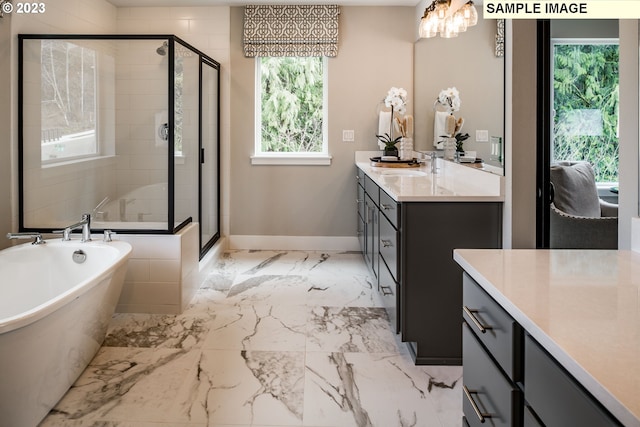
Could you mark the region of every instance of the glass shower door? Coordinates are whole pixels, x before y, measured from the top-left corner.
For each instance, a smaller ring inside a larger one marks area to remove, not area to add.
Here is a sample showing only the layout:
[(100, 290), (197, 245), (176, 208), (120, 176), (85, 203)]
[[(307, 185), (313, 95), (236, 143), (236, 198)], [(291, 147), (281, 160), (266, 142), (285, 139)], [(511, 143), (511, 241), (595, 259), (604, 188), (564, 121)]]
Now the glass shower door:
[(218, 106), (219, 92), (219, 66), (203, 60), (201, 64), (201, 112), (200, 129), (201, 133), (200, 184), (201, 191), (200, 210), (200, 251), (201, 257), (220, 238), (219, 196), (219, 110)]

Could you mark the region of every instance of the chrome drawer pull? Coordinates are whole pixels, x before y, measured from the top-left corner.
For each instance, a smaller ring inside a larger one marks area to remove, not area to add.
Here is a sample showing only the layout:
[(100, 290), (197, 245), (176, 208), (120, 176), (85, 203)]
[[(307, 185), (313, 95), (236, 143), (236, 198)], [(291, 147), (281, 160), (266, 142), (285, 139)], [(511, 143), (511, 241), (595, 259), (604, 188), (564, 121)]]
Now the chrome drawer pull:
[(478, 310), (472, 310), (467, 307), (468, 306), (463, 306), (463, 311), (470, 317), (472, 321), (479, 330), (480, 332), (484, 334), (489, 329), (494, 329), (490, 326), (484, 325), (481, 324), (479, 320), (479, 319), (473, 314), (478, 312)]
[(492, 418), (492, 414), (482, 413), (476, 403), (473, 399), (471, 395), (472, 394), (477, 394), (477, 392), (475, 391), (470, 391), (464, 384), (463, 386), (463, 390), (466, 397), (469, 401), (480, 422), (480, 423), (484, 423), (486, 418)]
[(388, 240), (381, 240), (382, 246), (385, 247), (389, 247), (393, 246), (392, 241)]
[(389, 210), (394, 208), (390, 205), (385, 204), (381, 204), (382, 209), (385, 210)]
[(356, 203), (360, 204), (358, 203), (362, 203), (365, 201), (362, 199), (356, 199)]
[[(381, 291), (382, 289), (383, 296), (393, 295), (392, 288), (388, 286), (381, 286)], [(387, 291), (388, 289), (388, 293)]]

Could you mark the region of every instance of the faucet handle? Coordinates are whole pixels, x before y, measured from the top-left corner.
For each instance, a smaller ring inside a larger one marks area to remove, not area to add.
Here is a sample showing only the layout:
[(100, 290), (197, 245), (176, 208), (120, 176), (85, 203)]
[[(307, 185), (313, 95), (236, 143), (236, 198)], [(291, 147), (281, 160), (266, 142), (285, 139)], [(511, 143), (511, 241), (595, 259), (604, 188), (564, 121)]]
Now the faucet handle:
[(112, 242), (112, 236), (116, 234), (116, 233), (111, 230), (104, 230), (103, 239), (104, 242)]
[(70, 236), (72, 231), (70, 227), (66, 227), (65, 229), (59, 230), (55, 230), (50, 233), (55, 234), (60, 234), (62, 237), (62, 241), (69, 241), (71, 240)]

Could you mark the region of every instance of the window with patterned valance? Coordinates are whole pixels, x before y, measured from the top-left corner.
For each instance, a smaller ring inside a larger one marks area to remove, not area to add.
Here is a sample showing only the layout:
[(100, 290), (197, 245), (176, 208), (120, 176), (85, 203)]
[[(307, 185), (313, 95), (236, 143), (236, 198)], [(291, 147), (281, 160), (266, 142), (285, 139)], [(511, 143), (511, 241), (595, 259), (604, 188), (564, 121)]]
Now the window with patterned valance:
[(244, 44), (244, 53), (245, 57), (268, 56), (288, 56), (292, 57), (309, 56), (322, 56), (333, 57), (337, 56), (338, 46), (338, 19), (340, 12), (339, 5), (245, 5), (243, 38)]

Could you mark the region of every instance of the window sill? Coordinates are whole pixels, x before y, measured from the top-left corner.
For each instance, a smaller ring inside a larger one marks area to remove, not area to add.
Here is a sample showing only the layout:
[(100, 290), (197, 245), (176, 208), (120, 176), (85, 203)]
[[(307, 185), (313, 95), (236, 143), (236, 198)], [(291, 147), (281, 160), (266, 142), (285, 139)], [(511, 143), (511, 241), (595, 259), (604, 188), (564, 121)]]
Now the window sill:
[(272, 155), (257, 155), (251, 156), (251, 165), (308, 165), (323, 166), (330, 165), (332, 157), (329, 155), (301, 155), (297, 154), (289, 155), (282, 153)]

